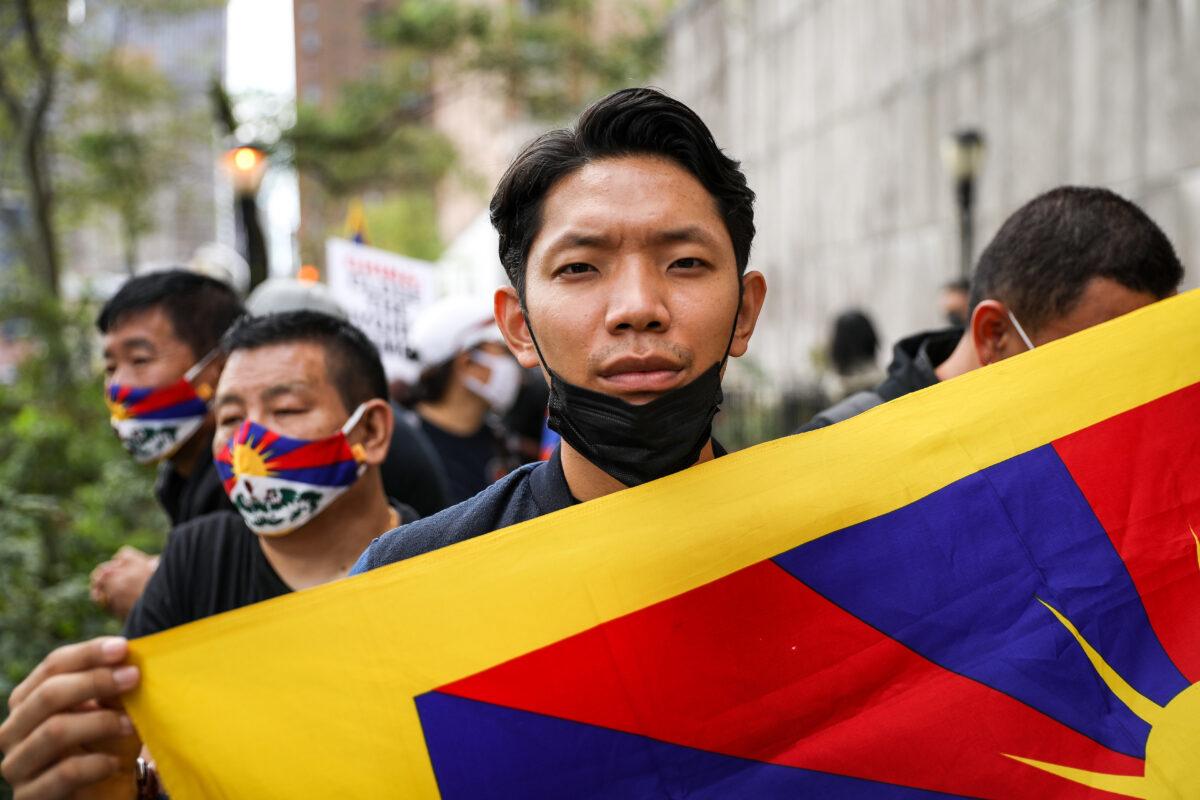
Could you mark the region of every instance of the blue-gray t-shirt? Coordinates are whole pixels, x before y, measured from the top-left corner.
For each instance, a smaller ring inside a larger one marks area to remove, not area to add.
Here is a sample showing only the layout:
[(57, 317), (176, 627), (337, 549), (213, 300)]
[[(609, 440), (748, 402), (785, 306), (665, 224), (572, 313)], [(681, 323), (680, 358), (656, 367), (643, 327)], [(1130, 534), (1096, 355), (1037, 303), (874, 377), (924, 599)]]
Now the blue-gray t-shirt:
[(433, 515), (392, 530), (372, 542), (350, 571), (351, 576), (566, 508), (578, 502), (571, 494), (564, 475), (560, 453), (557, 448), (549, 460), (523, 466), (505, 476), (473, 497)]
[[(355, 575), (566, 508), (579, 502), (571, 495), (562, 466), (560, 450), (556, 448), (550, 459), (544, 462), (522, 466), (471, 498), (430, 517), (426, 517), (390, 531), (374, 541), (360, 557), (349, 574)], [(714, 458), (725, 455), (725, 449), (714, 438), (712, 442)]]

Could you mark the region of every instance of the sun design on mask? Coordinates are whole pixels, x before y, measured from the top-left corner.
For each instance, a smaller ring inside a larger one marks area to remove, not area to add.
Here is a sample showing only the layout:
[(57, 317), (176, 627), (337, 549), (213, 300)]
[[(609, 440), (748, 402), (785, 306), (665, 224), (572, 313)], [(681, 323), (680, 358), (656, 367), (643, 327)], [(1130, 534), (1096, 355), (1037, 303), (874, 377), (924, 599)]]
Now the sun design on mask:
[(270, 455), (264, 452), (265, 448), (262, 444), (256, 446), (248, 442), (242, 442), (235, 445), (232, 455), (232, 465), (234, 473), (241, 476), (251, 476), (270, 477), (275, 473), (269, 466)]
[(125, 405), (111, 400), (106, 397), (105, 401), (112, 419), (116, 421), (123, 421), (132, 417)]
[[(1162, 706), (1141, 694), (1124, 680), (1085, 639), (1074, 625), (1057, 610), (1038, 598), (1041, 602), (1073, 636), (1084, 651), (1096, 672), (1113, 694), (1133, 712), (1151, 726), (1145, 749), (1145, 767), (1143, 776), (1114, 775), (1048, 763), (1007, 754), (1007, 757), (1082, 785), (1101, 790), (1146, 800), (1164, 800), (1183, 797), (1200, 797), (1200, 771), (1195, 768), (1196, 753), (1200, 751), (1200, 684), (1193, 684)], [(1197, 562), (1200, 566), (1200, 537), (1189, 527), (1196, 544)]]

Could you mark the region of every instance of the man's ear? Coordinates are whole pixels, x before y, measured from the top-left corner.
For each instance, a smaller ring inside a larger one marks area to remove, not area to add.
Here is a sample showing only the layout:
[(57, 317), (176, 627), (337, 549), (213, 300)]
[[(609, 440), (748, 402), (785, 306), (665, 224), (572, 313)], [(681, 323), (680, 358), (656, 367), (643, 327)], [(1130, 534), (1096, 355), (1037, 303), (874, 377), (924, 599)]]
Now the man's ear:
[(523, 367), (529, 368), (541, 365), (537, 355), (522, 306), (516, 291), (513, 287), (502, 287), (496, 290), (494, 297), (494, 312), (497, 324), (509, 349)]
[(985, 299), (978, 304), (972, 313), (970, 324), (970, 330), (976, 355), (981, 366), (985, 366), (1003, 359), (1013, 352), (1012, 339), (1017, 335), (1008, 317), (1007, 307), (999, 301), (992, 299)]
[(764, 303), (767, 289), (765, 278), (759, 271), (749, 271), (742, 277), (742, 297), (730, 350), (730, 357), (740, 357), (746, 353)]
[(218, 382), (227, 358), (224, 353), (219, 353), (192, 379), (192, 383), (201, 399), (211, 400), (215, 395)]
[(360, 447), (364, 463), (373, 466), (379, 466), (386, 459), (395, 423), (392, 407), (386, 400), (377, 398), (367, 401), (361, 419), (347, 437), (356, 452)]

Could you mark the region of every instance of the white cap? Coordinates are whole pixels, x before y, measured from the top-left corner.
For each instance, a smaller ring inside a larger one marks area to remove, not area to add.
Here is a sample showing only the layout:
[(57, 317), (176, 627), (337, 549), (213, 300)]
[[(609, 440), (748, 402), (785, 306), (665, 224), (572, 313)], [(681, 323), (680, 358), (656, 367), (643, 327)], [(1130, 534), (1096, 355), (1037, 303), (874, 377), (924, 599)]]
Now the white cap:
[(265, 281), (252, 291), (246, 301), (246, 308), (249, 313), (255, 316), (292, 311), (305, 310), (320, 312), (343, 320), (347, 320), (347, 314), (326, 285), (317, 282), (303, 281), (291, 278), (272, 278)]
[(461, 352), (469, 350), (485, 342), (505, 342), (495, 322), (492, 298), (487, 296), (451, 296), (439, 300), (422, 310), (412, 326), (409, 337), (409, 345), (422, 369), (446, 362)]

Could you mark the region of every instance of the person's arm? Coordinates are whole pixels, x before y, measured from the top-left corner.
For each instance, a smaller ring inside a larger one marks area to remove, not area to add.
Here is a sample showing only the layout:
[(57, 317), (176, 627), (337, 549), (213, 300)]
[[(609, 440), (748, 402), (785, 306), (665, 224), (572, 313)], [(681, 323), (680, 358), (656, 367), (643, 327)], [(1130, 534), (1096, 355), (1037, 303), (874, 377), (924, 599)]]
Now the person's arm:
[(137, 638), (176, 626), (189, 620), (180, 604), (180, 598), (187, 597), (189, 549), (194, 535), (191, 522), (172, 530), (168, 538), (164, 551), (144, 588), (127, 617), (124, 628), (124, 635), (130, 638)]
[(111, 559), (98, 566), (91, 575), (91, 597), (95, 602), (121, 620), (125, 620), (157, 568), (160, 556), (150, 555), (128, 545), (121, 547)]
[(137, 667), (122, 665), (127, 655), (127, 641), (117, 637), (105, 637), (62, 647), (49, 654), (9, 696), (10, 715), (0, 727), (0, 750), (4, 755), (0, 772), (13, 788), (15, 800), (54, 800), (79, 796), (97, 800), (133, 800), (138, 794), (136, 767), (141, 744), (118, 696), (136, 686), (140, 678)]

